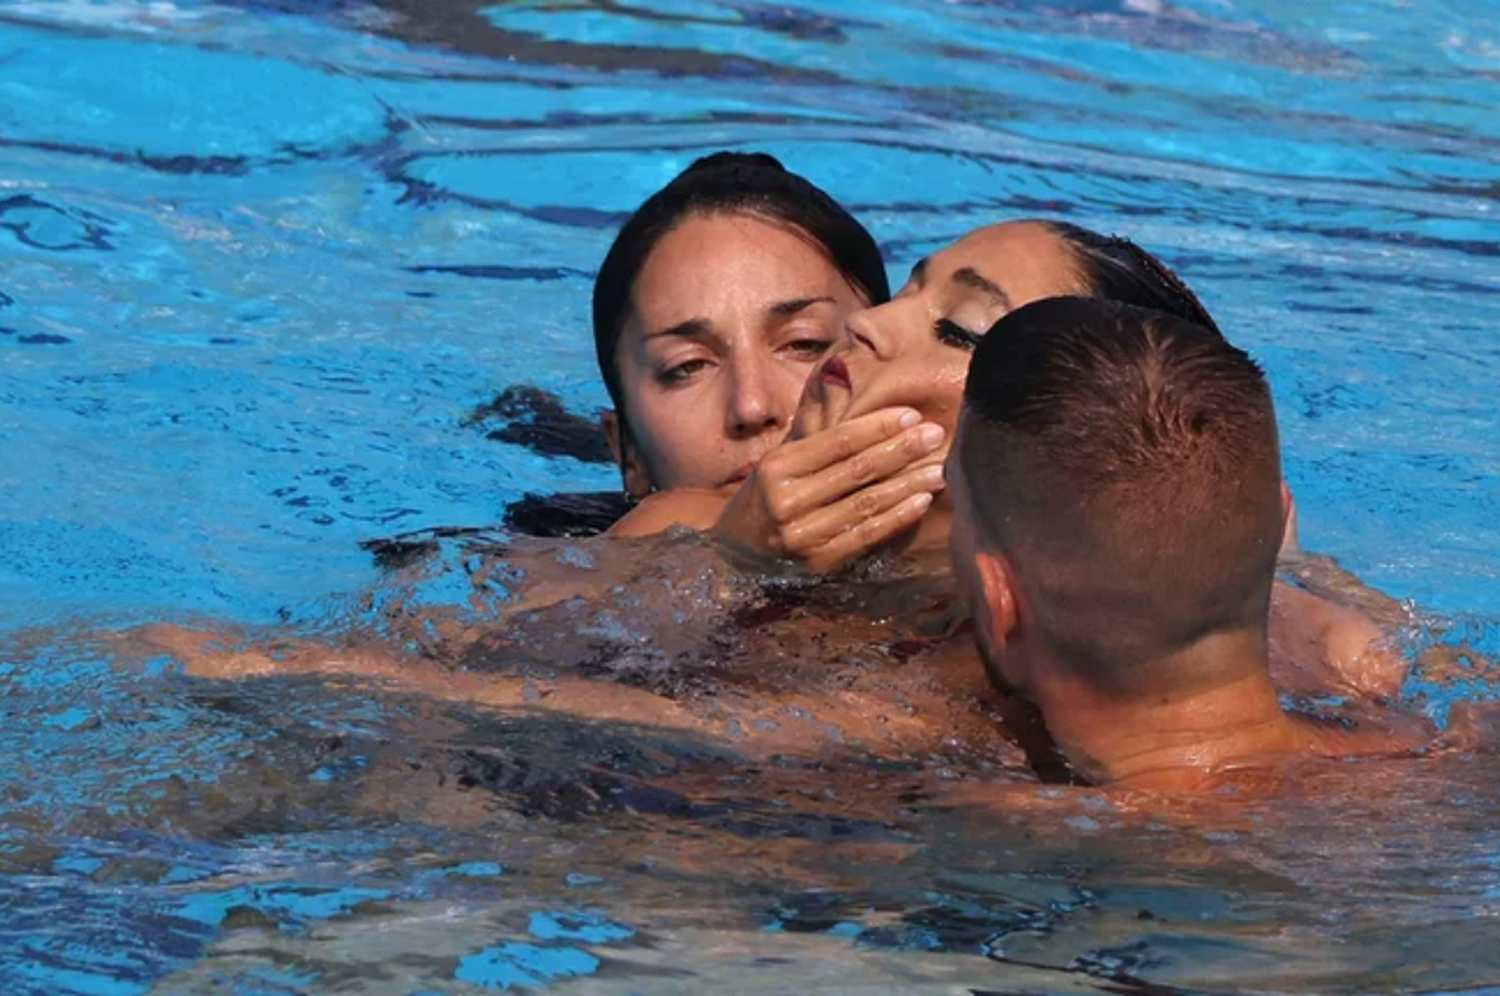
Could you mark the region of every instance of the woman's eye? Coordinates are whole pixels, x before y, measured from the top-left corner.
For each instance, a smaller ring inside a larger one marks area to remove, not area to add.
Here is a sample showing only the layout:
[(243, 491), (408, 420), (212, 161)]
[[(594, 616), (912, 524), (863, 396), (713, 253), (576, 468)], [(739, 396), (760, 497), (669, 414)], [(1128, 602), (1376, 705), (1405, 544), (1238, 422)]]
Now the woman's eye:
[(663, 370), (658, 375), (658, 381), (667, 386), (674, 386), (687, 383), (693, 376), (709, 366), (709, 361), (702, 359), (692, 359)]
[(970, 351), (976, 348), (983, 337), (947, 319), (939, 319), (935, 326), (935, 333), (939, 341), (946, 345)]
[(785, 345), (782, 349), (800, 358), (813, 359), (820, 357), (832, 346), (832, 342), (822, 339), (808, 339), (795, 340)]

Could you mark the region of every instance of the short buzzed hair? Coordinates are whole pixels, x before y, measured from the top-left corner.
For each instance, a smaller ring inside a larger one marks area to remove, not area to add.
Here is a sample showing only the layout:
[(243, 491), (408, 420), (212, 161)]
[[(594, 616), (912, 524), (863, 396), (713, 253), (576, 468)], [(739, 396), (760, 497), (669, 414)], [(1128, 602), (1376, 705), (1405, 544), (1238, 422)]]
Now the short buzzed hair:
[(1110, 690), (1136, 692), (1154, 680), (1135, 665), (1168, 657), (1215, 633), (1264, 626), (1282, 531), (1279, 446), (1271, 395), (1261, 368), (1214, 330), (1171, 316), (1097, 298), (1051, 298), (1021, 308), (996, 323), (976, 350), (967, 381), (957, 452), (980, 547), (1004, 550), (1024, 594), (1030, 619), (1058, 655)]

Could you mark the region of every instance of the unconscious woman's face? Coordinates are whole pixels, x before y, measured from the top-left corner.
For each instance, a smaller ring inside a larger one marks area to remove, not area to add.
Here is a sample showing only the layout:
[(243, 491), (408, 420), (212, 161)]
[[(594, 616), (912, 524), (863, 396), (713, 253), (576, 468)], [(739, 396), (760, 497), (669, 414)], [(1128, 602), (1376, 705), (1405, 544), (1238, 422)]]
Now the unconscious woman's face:
[(910, 406), (951, 433), (955, 427), (972, 349), (980, 337), (1003, 315), (1030, 302), (1048, 297), (1088, 293), (1066, 244), (1041, 223), (1017, 222), (980, 229), (919, 263), (901, 291), (891, 302), (850, 315), (848, 343), (830, 354), (808, 384), (798, 416), (798, 435), (807, 435), (843, 421), (891, 406)]
[(785, 437), (810, 373), (831, 345), (843, 341), (846, 317), (866, 303), (823, 251), (795, 230), (745, 214), (691, 217), (659, 240), (636, 278), (616, 354), (630, 436), (622, 442), (612, 430), (629, 491), (638, 496), (654, 489), (736, 487), (765, 453)]

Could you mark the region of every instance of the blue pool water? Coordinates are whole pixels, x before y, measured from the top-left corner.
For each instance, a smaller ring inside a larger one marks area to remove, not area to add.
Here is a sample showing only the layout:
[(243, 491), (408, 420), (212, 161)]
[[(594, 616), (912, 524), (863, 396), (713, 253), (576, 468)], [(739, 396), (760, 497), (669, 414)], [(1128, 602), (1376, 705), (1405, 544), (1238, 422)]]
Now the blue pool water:
[[(612, 3), (310, 0), (262, 3), (0, 0), (0, 628), (0, 752), (0, 992), (463, 992), (549, 985), (626, 992), (847, 989), (1086, 991), (1127, 978), (1196, 990), (1500, 987), (1492, 922), (1500, 889), (1495, 782), (1480, 761), (1306, 815), (1299, 840), (1200, 837), (1152, 825), (1106, 840), (1113, 817), (1082, 795), (1034, 823), (942, 815), (839, 821), (825, 813), (757, 836), (714, 816), (640, 825), (552, 819), (402, 782), (403, 772), (453, 769), (451, 745), (507, 744), (525, 763), (525, 793), (577, 780), (564, 766), (577, 730), (506, 725), (477, 712), (308, 679), (189, 682), (168, 658), (122, 668), (90, 633), (160, 620), (321, 627), (383, 579), (359, 542), (428, 526), (489, 524), (523, 492), (613, 488), (608, 466), (486, 438), (491, 424), (466, 417), (509, 385), (542, 386), (584, 416), (605, 404), (587, 331), (590, 276), (624, 214), (696, 156), (719, 147), (766, 148), (843, 200), (876, 234), (898, 283), (912, 262), (981, 223), (1042, 214), (1130, 235), (1174, 264), (1273, 377), (1305, 541), (1421, 611), (1431, 639), (1500, 654), (1500, 416), (1493, 400), (1500, 360), (1500, 6), (1492, 2), (1141, 0)], [(854, 845), (917, 848), (893, 879), (859, 874)], [(1411, 704), (1432, 710), (1490, 687), (1416, 682)], [(722, 763), (713, 745), (662, 742), (649, 764)], [(516, 773), (476, 780), (515, 799)], [(724, 853), (746, 869), (713, 886)], [(1005, 934), (1008, 963), (978, 956)], [(1149, 906), (1170, 928), (1133, 919)]]

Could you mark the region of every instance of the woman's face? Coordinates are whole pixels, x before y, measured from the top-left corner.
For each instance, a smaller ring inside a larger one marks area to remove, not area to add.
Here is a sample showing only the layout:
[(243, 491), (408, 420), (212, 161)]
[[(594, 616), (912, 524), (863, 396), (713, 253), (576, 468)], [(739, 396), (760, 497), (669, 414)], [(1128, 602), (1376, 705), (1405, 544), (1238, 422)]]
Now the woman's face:
[(917, 409), (925, 419), (954, 431), (973, 345), (1001, 316), (1030, 302), (1053, 296), (1087, 293), (1066, 244), (1040, 223), (1018, 222), (982, 228), (918, 264), (901, 292), (889, 303), (855, 313), (848, 318), (848, 343), (828, 356), (808, 384), (797, 418), (799, 435), (806, 435), (878, 409), (901, 405)]
[(631, 493), (640, 496), (654, 489), (736, 487), (765, 453), (785, 437), (809, 375), (830, 346), (843, 341), (846, 317), (868, 303), (853, 289), (826, 254), (792, 229), (748, 215), (692, 216), (659, 240), (636, 279), (616, 353), (630, 438), (621, 440), (617, 424), (607, 425)]

